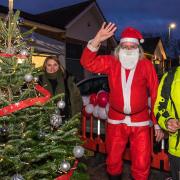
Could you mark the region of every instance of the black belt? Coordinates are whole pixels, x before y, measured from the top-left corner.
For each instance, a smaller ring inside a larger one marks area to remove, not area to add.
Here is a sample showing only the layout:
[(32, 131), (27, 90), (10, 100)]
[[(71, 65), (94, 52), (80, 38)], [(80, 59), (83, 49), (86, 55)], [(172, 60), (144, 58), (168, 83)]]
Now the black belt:
[(140, 111), (133, 113), (128, 114), (123, 112), (121, 112), (117, 110), (111, 106), (110, 108), (114, 109), (113, 110), (126, 116), (131, 116), (137, 114), (138, 114), (146, 109), (148, 107), (145, 107)]

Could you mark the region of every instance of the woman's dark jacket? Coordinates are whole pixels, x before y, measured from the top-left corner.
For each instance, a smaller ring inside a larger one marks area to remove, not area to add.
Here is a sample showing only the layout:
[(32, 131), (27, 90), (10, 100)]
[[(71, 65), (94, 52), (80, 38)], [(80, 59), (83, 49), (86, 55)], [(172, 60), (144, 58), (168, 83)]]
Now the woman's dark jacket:
[(63, 72), (59, 70), (58, 72), (51, 74), (44, 72), (44, 74), (40, 75), (39, 78), (39, 84), (49, 91), (53, 96), (58, 94), (65, 93), (65, 101), (66, 105), (63, 111), (63, 116), (64, 114), (66, 119), (72, 116), (81, 111), (82, 105), (82, 100), (79, 89), (78, 88), (74, 82), (74, 78), (66, 72)]

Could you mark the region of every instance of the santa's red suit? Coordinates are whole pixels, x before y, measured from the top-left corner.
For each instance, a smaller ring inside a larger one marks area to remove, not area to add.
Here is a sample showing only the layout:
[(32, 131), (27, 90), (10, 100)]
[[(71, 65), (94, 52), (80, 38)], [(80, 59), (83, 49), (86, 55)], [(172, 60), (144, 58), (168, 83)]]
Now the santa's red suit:
[(131, 70), (127, 70), (122, 67), (120, 62), (115, 56), (107, 55), (102, 55), (98, 56), (96, 52), (91, 48), (86, 47), (84, 50), (80, 61), (83, 67), (92, 72), (96, 73), (100, 73), (107, 74), (109, 83), (110, 91), (110, 97), (109, 101), (110, 107), (108, 117), (108, 122), (106, 134), (106, 149), (108, 157), (107, 158), (107, 169), (108, 173), (112, 175), (116, 175), (121, 174), (122, 170), (122, 158), (124, 150), (129, 138), (130, 144), (130, 149), (132, 164), (132, 175), (134, 179), (139, 180), (144, 180), (148, 179), (149, 172), (150, 166), (151, 148), (150, 139), (150, 129), (149, 122), (151, 119), (155, 125), (156, 121), (154, 115), (150, 116), (148, 110), (148, 96), (152, 97), (151, 98), (152, 110), (156, 97), (157, 90), (158, 84), (158, 79), (153, 65), (150, 60), (145, 59), (139, 60), (135, 68)]

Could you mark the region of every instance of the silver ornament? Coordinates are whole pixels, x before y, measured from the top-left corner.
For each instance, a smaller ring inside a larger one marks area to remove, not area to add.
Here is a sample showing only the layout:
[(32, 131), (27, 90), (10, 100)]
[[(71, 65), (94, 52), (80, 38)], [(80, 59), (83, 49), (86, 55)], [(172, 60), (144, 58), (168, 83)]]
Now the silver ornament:
[(56, 114), (52, 114), (51, 118), (50, 119), (50, 123), (54, 128), (58, 128), (62, 123), (62, 117), (60, 115)]
[(18, 174), (14, 174), (16, 175), (12, 175), (14, 176), (10, 179), (13, 180), (23, 180), (25, 179), (21, 176), (23, 175)]
[(28, 56), (29, 53), (27, 49), (21, 49), (19, 52), (20, 55), (24, 56)]
[(76, 158), (81, 158), (84, 154), (84, 148), (81, 146), (75, 146), (73, 150), (73, 153)]
[(60, 109), (64, 109), (65, 105), (65, 102), (63, 100), (59, 100), (61, 101), (58, 101), (57, 105)]
[(34, 77), (34, 81), (37, 82), (39, 81), (39, 78), (38, 77)]
[(33, 78), (34, 77), (30, 74), (26, 74), (24, 77), (25, 81), (27, 82), (31, 82)]
[(65, 161), (63, 161), (60, 165), (59, 170), (65, 172), (67, 172), (70, 168), (71, 167), (69, 162)]

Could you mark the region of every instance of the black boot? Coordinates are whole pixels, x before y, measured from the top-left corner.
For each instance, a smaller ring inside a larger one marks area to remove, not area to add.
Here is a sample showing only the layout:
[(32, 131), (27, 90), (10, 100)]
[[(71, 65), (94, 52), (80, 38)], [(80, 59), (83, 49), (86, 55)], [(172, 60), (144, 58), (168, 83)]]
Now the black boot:
[(121, 180), (121, 175), (109, 175), (109, 180)]

